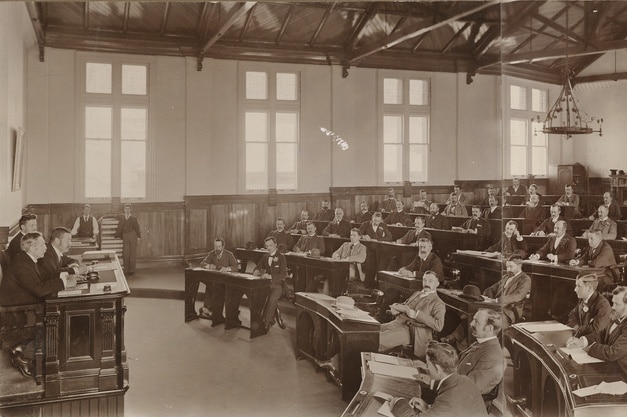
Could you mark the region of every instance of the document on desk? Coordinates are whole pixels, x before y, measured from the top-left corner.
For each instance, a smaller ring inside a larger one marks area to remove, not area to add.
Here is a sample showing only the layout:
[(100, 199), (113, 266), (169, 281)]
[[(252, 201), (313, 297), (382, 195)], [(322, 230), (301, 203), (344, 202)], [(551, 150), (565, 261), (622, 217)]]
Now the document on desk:
[(531, 333), (542, 332), (555, 331), (572, 330), (571, 328), (561, 323), (552, 321), (550, 322), (536, 322), (518, 323), (515, 325)]
[(117, 266), (112, 263), (103, 263), (101, 264), (96, 264), (91, 266), (91, 268), (95, 271), (100, 271), (115, 270)]
[(375, 353), (372, 353), (372, 359), (377, 362), (384, 363), (386, 363), (394, 365), (399, 365), (399, 361), (398, 357), (387, 355)]
[(604, 381), (599, 384), (583, 388), (573, 391), (573, 395), (574, 394), (580, 397), (584, 397), (597, 394), (623, 395), (627, 393), (627, 384), (623, 381), (618, 381), (610, 383)]
[(596, 363), (603, 362), (603, 360), (595, 358), (591, 356), (582, 348), (568, 348), (564, 347), (559, 349), (565, 353), (568, 357), (574, 361), (579, 364)]
[(417, 378), (414, 376), (419, 374), (419, 372), (416, 368), (405, 366), (395, 365), (373, 361), (369, 361), (368, 365), (371, 371), (375, 374), (396, 377), (415, 380)]

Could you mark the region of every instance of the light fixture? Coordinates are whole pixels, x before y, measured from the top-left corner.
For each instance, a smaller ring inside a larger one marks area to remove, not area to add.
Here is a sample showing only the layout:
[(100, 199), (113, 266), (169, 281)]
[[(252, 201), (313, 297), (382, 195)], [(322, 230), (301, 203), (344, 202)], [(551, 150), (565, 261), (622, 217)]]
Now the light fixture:
[[(575, 135), (598, 133), (602, 137), (602, 128), (603, 118), (597, 119), (586, 112), (575, 97), (569, 75), (565, 74), (563, 88), (557, 100), (549, 110), (545, 118), (542, 128), (542, 133), (549, 134), (567, 135), (567, 139)], [(589, 125), (594, 125), (595, 121), (599, 129), (595, 130)], [(537, 116), (536, 120), (538, 123), (542, 120)]]

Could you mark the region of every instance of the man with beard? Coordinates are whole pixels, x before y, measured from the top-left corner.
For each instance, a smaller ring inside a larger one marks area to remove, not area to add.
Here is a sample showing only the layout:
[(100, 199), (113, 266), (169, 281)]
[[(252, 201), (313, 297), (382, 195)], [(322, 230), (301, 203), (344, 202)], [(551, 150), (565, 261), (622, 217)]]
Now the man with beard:
[(526, 257), (527, 245), (519, 231), (516, 222), (511, 220), (506, 223), (504, 232), (501, 239), (493, 245), (487, 248), (486, 252), (500, 252), (505, 257), (509, 257), (514, 254), (522, 257)]
[(565, 218), (561, 214), (562, 208), (555, 204), (550, 207), (550, 217), (544, 220), (531, 234), (531, 236), (548, 236), (550, 237), (555, 235), (554, 231), (555, 225), (558, 221), (564, 221), (567, 227), (566, 232), (567, 234), (572, 235), (572, 231), (568, 223)]
[(608, 208), (604, 205), (598, 206), (598, 218), (594, 220), (592, 224), (589, 229), (585, 231), (583, 237), (586, 237), (586, 234), (594, 230), (600, 230), (602, 234), (602, 239), (612, 240), (616, 239), (617, 235), (617, 223), (613, 220), (608, 217)]
[(503, 309), (502, 313), (504, 317), (503, 324), (504, 329), (517, 322), (522, 315), (523, 303), (531, 288), (531, 278), (522, 271), (522, 257), (513, 254), (506, 262), (506, 273), (500, 281), (487, 288), (483, 291), (483, 295), (488, 297), (489, 301), (493, 301), (502, 305)]
[(276, 230), (272, 231), (269, 235), (270, 237), (274, 237), (278, 247), (282, 244), (286, 251), (293, 247), (293, 240), (291, 234), (285, 230), (285, 222), (282, 218), (276, 219)]
[(574, 257), (576, 249), (576, 242), (574, 238), (566, 234), (566, 225), (564, 221), (558, 221), (555, 225), (554, 229), (555, 235), (550, 237), (548, 241), (534, 254), (530, 255), (529, 259), (534, 260), (547, 259), (554, 263), (565, 263)]
[(444, 230), (451, 230), (451, 225), (449, 219), (444, 215), (439, 213), (439, 208), (436, 203), (432, 203), (429, 208), (430, 214), (426, 219), (425, 222), (427, 228), (437, 229)]
[(487, 219), (502, 219), (502, 210), (498, 203), (498, 199), (494, 196), (489, 196), (488, 201), (489, 207), (484, 210), (483, 217)]
[(300, 220), (294, 223), (291, 227), (289, 231), (291, 233), (299, 233), (304, 235), (307, 233), (306, 228), (309, 221), (309, 212), (306, 210), (302, 210), (300, 214)]
[(361, 225), (362, 223), (370, 221), (372, 217), (373, 213), (373, 212), (369, 210), (369, 206), (367, 202), (363, 200), (360, 204), (360, 212), (355, 215), (354, 222), (357, 225)]
[(337, 237), (348, 238), (351, 230), (351, 225), (348, 221), (344, 219), (344, 210), (341, 208), (335, 208), (335, 215), (333, 221), (332, 220), (323, 231), (322, 234), (324, 236)]
[(481, 208), (478, 206), (474, 206), (472, 209), (472, 217), (464, 222), (462, 227), (466, 232), (478, 235), (478, 245), (479, 249), (484, 249), (487, 245), (491, 232), (491, 227), (489, 223), (486, 219), (481, 217)]
[(393, 188), (388, 188), (387, 193), (387, 199), (383, 201), (381, 207), (381, 211), (390, 212), (394, 211), (396, 207), (396, 203), (395, 192)]

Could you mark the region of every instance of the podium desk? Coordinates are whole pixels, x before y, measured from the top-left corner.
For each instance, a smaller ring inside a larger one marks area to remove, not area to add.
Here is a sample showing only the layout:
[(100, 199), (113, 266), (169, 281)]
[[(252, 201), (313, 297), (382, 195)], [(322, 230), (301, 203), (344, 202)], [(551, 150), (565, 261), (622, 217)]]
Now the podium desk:
[(296, 314), (296, 327), (297, 359), (306, 358), (312, 359), (317, 366), (325, 365), (327, 369), (333, 357), (337, 356), (338, 369), (331, 369), (337, 381), (341, 383), (342, 393), (342, 399), (347, 401), (357, 392), (361, 380), (360, 367), (360, 352), (374, 352), (378, 351), (380, 323), (375, 319), (366, 314), (357, 317), (341, 315), (335, 308), (335, 299), (324, 294), (299, 292), (295, 294)]
[(312, 282), (315, 276), (320, 275), (324, 275), (329, 283), (329, 292), (332, 297), (336, 297), (343, 294), (346, 290), (349, 271), (350, 262), (333, 259), (329, 257), (314, 257), (301, 253), (290, 252), (285, 254), (287, 263), (295, 277), (294, 284), (295, 291), (301, 291), (306, 289), (308, 283)]
[(513, 392), (506, 393), (516, 415), (589, 417), (594, 416), (615, 417), (627, 415), (627, 395), (619, 395), (597, 394), (585, 397), (579, 397), (573, 394), (574, 390), (596, 385), (603, 381), (607, 382), (624, 381), (626, 377), (617, 363), (609, 362), (579, 364), (563, 353), (558, 351), (559, 347), (563, 347), (568, 337), (572, 334), (572, 330), (550, 331), (539, 331), (530, 327), (539, 323), (529, 322), (514, 324), (506, 330), (503, 335), (511, 341), (512, 350), (511, 355), (514, 366), (513, 381)]
[(421, 389), (420, 382), (416, 379), (410, 379), (393, 376), (374, 373), (371, 369), (370, 363), (380, 360), (385, 364), (390, 364), (390, 362), (395, 362), (401, 366), (412, 366), (412, 360), (375, 353), (365, 352), (361, 354), (361, 365), (362, 381), (358, 391), (352, 399), (341, 416), (344, 417), (375, 417), (379, 416), (378, 411), (384, 401), (373, 396), (377, 392), (381, 392), (389, 395), (393, 397), (403, 397), (409, 399), (413, 397), (420, 397)]
[(186, 268), (185, 273), (185, 323), (198, 317), (194, 307), (200, 281), (207, 286), (224, 285), (225, 289), (225, 305), (226, 317), (225, 330), (237, 327), (244, 327), (239, 324), (237, 313), (242, 294), (246, 295), (249, 301), (250, 317), (250, 339), (265, 334), (263, 327), (262, 313), (271, 288), (271, 279), (254, 276), (250, 274), (227, 272), (222, 272), (200, 268)]

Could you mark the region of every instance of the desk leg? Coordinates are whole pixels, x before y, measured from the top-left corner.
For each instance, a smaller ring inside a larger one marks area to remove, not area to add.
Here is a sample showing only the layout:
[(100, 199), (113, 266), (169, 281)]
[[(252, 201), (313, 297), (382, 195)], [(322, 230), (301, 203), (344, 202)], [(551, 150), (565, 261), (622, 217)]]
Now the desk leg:
[(197, 314), (195, 310), (195, 302), (198, 290), (199, 284), (199, 280), (192, 277), (186, 272), (185, 281), (185, 306), (184, 310), (185, 316), (185, 322), (188, 322), (197, 318)]
[(266, 334), (266, 332), (263, 326), (263, 318), (262, 316), (265, 304), (270, 293), (269, 285), (268, 288), (262, 288), (249, 291), (247, 294), (249, 300), (250, 316), (250, 338), (252, 338)]
[(238, 317), (238, 313), (243, 293), (241, 289), (233, 287), (230, 285), (226, 285), (225, 292), (225, 312), (226, 318), (225, 329), (229, 329), (237, 327), (242, 327), (241, 322)]
[(344, 273), (343, 271), (338, 271), (334, 270), (329, 273), (329, 295), (333, 297), (337, 297), (343, 294), (346, 289), (347, 276), (348, 272)]

